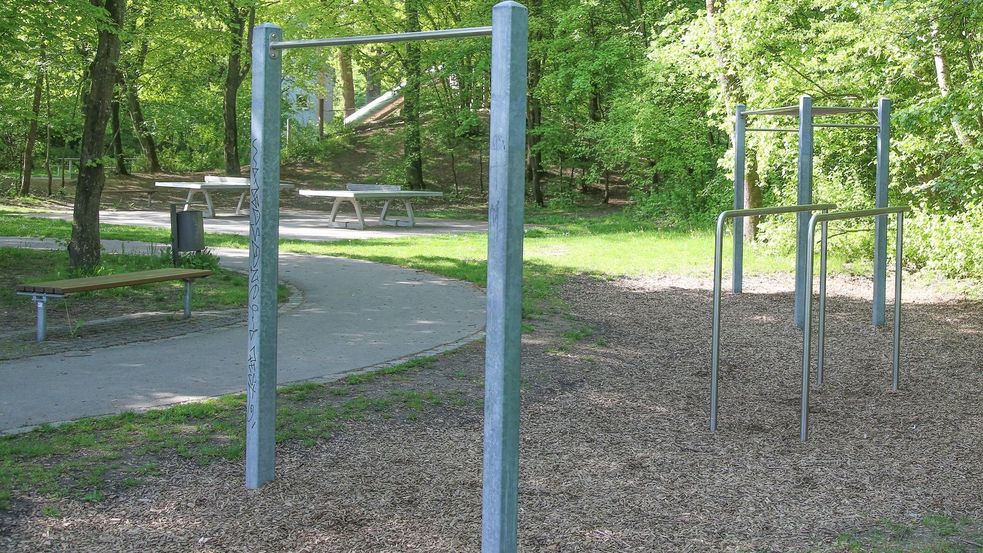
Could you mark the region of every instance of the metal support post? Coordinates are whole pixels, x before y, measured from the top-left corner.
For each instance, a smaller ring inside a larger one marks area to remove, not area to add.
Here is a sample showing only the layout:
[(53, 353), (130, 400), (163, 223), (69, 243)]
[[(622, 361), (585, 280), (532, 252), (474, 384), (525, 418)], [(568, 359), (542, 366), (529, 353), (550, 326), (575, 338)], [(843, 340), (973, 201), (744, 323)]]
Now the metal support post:
[[(811, 96), (802, 96), (799, 105), (799, 133), (798, 166), (797, 201), (799, 205), (812, 204), (813, 148), (813, 105)], [(803, 307), (806, 301), (806, 289), (807, 281), (805, 273), (807, 262), (812, 262), (806, 256), (809, 215), (803, 212), (798, 215), (794, 317), (795, 325), (802, 328), (804, 324), (804, 312)]]
[(249, 260), (246, 407), (246, 487), (257, 488), (274, 478), (275, 464), (275, 396), (277, 376), (277, 322), (278, 233), (280, 162), (281, 53), (270, 48), (270, 43), (282, 39), (282, 30), (275, 25), (265, 24), (256, 27), (253, 34), (252, 55), (253, 70), (252, 91)]
[(184, 318), (188, 320), (191, 316), (191, 290), (192, 280), (187, 278), (184, 282)]
[(511, 553), (517, 550), (517, 514), (519, 426), (523, 224), (527, 67), (528, 15), (526, 7), (508, 0), (493, 7), (492, 27), (488, 263), (487, 270), (487, 301), (482, 528), (482, 553)]
[(903, 268), (902, 264), (903, 256), (903, 236), (904, 212), (898, 212), (896, 219), (897, 228), (896, 231), (896, 236), (895, 283), (894, 311), (893, 332), (893, 359), (892, 382), (892, 390), (897, 392), (899, 384), (900, 362), (901, 305), (902, 291), (902, 280)]
[[(818, 348), (817, 376), (816, 383), (821, 386), (823, 383), (824, 359), (825, 355), (825, 327), (827, 280), (828, 227), (828, 221), (822, 221), (820, 224), (821, 228), (820, 249), (819, 299), (819, 319), (818, 323), (819, 327), (817, 350)], [(811, 293), (811, 283), (810, 285), (810, 295)], [(811, 297), (809, 301), (811, 306)]]
[[(746, 107), (743, 103), (736, 106), (735, 125), (735, 139), (734, 201), (733, 210), (743, 209), (745, 200), (744, 196), (746, 161), (746, 128), (747, 118), (744, 114)], [(732, 292), (737, 294), (742, 292), (743, 263), (743, 221), (739, 220), (734, 224), (733, 241), (733, 255)]]
[[(875, 207), (879, 208), (888, 207), (890, 128), (891, 100), (882, 97), (878, 103), (877, 112), (878, 122), (876, 174)], [(874, 281), (872, 321), (875, 326), (881, 326), (885, 324), (885, 309), (887, 262), (887, 216), (878, 216), (875, 221), (874, 260), (873, 281)]]

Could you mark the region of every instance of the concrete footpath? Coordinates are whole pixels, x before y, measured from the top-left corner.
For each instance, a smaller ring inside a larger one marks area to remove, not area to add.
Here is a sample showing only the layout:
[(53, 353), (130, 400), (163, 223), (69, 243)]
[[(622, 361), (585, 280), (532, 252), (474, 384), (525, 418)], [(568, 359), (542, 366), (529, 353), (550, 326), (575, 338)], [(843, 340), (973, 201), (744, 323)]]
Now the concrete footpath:
[[(281, 253), (280, 278), (300, 290), (304, 299), (297, 307), (279, 314), (278, 383), (306, 380), (332, 380), (350, 372), (429, 351), (439, 351), (479, 337), (484, 325), (485, 293), (470, 284), (419, 271), (357, 260)], [(39, 424), (144, 409), (244, 391), (247, 329), (242, 325), (160, 340), (67, 354), (39, 356), (0, 363), (0, 432), (8, 432)], [(244, 250), (214, 249), (225, 267), (245, 272), (247, 254)], [(17, 238), (0, 238), (0, 247), (64, 247), (56, 242)], [(147, 244), (106, 242), (107, 251), (135, 252), (148, 248)]]

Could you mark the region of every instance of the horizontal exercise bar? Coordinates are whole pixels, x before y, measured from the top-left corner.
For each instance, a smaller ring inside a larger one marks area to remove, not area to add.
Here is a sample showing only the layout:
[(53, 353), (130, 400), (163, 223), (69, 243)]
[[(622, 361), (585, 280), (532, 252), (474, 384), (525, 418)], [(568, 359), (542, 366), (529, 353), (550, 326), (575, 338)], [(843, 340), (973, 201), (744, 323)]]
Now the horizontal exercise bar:
[(860, 218), (875, 216), (910, 212), (912, 208), (905, 206), (898, 207), (890, 207), (844, 212), (839, 212), (819, 214), (814, 214), (811, 219), (815, 222), (831, 221)]
[(422, 40), (487, 36), (491, 35), (492, 26), (476, 27), (402, 33), (355, 36), (317, 39), (308, 39), (274, 42), (269, 45), (272, 50), (279, 50), (297, 48), (326, 47), (381, 43), (388, 43), (418, 41)]
[(755, 208), (728, 210), (723, 212), (719, 215), (719, 219), (724, 219), (737, 217), (763, 215), (819, 211), (837, 208), (836, 204), (827, 203), (823, 204), (812, 204)]
[(877, 129), (880, 127), (877, 125), (851, 124), (814, 124), (813, 127), (830, 128), (846, 128), (869, 129)]
[(798, 115), (799, 106), (782, 106), (784, 107), (770, 108), (743, 112), (743, 115), (749, 116), (756, 115)]
[(798, 129), (792, 128), (746, 128), (745, 131), (769, 132), (798, 132)]
[[(812, 112), (814, 116), (819, 115), (829, 115), (853, 113), (870, 113), (877, 114), (877, 108), (830, 107), (813, 107)], [(784, 107), (770, 108), (743, 112), (744, 116), (765, 115), (788, 116), (799, 116), (799, 106), (782, 106)]]

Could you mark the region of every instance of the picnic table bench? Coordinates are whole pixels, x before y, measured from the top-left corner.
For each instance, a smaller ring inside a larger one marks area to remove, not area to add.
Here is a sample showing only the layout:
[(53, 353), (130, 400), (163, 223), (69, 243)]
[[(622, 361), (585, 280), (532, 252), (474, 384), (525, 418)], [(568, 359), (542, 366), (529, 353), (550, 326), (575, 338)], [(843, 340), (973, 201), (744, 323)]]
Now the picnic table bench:
[[(416, 221), (410, 199), (426, 197), (441, 197), (443, 192), (429, 191), (403, 190), (401, 186), (395, 185), (363, 184), (346, 184), (346, 190), (318, 190), (302, 189), (297, 192), (300, 196), (333, 198), (330, 220), (335, 226), (342, 226), (349, 228), (350, 223), (335, 223), (336, 217), (342, 203), (347, 202), (352, 203), (358, 220), (350, 227), (362, 230), (366, 227), (360, 201), (369, 200), (383, 200), (384, 202), (378, 221), (379, 225), (402, 226), (414, 227)], [(391, 219), (386, 219), (390, 203), (395, 200), (402, 201), (407, 215), (407, 220)]]
[[(234, 191), (241, 192), (234, 215), (240, 215), (244, 201), (250, 189), (249, 179), (242, 177), (214, 176), (208, 175), (204, 177), (204, 182), (156, 182), (155, 186), (159, 188), (187, 189), (188, 193), (184, 207), (184, 211), (188, 210), (195, 194), (199, 193), (203, 194), (206, 205), (205, 217), (215, 217), (214, 205), (209, 192), (222, 191)], [(291, 183), (280, 183), (281, 189), (293, 188)]]
[(181, 280), (185, 281), (184, 302), (184, 318), (191, 318), (191, 284), (194, 279), (206, 277), (213, 273), (208, 270), (169, 268), (159, 269), (90, 277), (86, 277), (19, 285), (16, 288), (16, 295), (29, 296), (37, 303), (37, 342), (45, 340), (46, 327), (45, 304), (49, 298), (61, 298), (69, 294), (174, 280)]

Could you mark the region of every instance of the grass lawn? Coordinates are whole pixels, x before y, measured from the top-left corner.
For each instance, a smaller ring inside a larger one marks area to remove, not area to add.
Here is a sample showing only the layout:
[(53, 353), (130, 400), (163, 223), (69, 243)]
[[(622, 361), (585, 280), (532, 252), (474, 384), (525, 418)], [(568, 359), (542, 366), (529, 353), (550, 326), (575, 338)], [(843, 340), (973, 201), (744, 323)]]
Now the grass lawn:
[[(526, 316), (543, 309), (543, 302), (548, 303), (551, 287), (570, 274), (587, 273), (610, 277), (652, 274), (684, 274), (710, 276), (712, 269), (714, 231), (710, 229), (666, 229), (650, 223), (636, 221), (619, 214), (600, 217), (579, 217), (549, 212), (533, 215), (537, 226), (527, 230), (524, 245), (526, 302)], [(279, 247), (284, 251), (360, 259), (419, 269), (481, 285), (485, 283), (487, 242), (484, 234), (458, 234), (377, 240), (357, 240), (330, 242), (311, 242), (283, 239)], [(35, 218), (0, 209), (0, 236), (30, 236), (69, 239), (71, 224), (63, 220)], [(753, 245), (745, 248), (745, 269), (748, 273), (791, 272), (794, 267), (793, 255)], [(104, 239), (135, 240), (158, 243), (169, 243), (168, 230), (132, 226), (102, 225), (101, 232)], [(248, 239), (242, 235), (206, 234), (206, 243), (212, 247), (248, 248)], [(867, 266), (852, 266), (832, 250), (829, 259), (829, 271), (867, 271)], [(729, 240), (725, 240), (725, 270), (729, 265)]]

